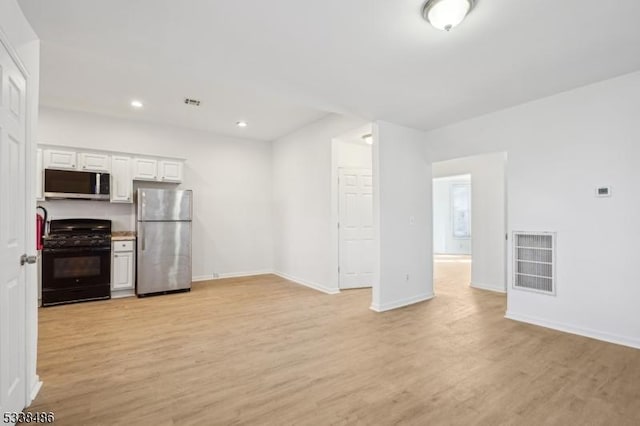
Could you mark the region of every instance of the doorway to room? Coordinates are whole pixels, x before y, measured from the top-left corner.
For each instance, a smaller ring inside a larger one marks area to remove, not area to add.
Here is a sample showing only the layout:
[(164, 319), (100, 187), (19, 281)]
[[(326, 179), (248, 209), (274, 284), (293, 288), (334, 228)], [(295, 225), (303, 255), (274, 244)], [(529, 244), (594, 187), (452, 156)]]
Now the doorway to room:
[[(433, 163), (433, 239), (434, 289), (436, 293), (446, 293), (453, 289), (446, 287), (455, 285), (502, 293), (507, 293), (507, 217), (506, 168), (507, 156), (505, 152), (499, 152)], [(445, 279), (455, 275), (455, 280)], [(456, 290), (457, 294), (465, 288)]]
[(336, 225), (335, 246), (337, 267), (335, 272), (339, 290), (371, 288), (373, 284), (375, 257), (375, 238), (373, 212), (373, 146), (372, 126), (369, 124), (332, 139), (334, 185), (333, 190), (334, 217)]
[[(472, 256), (472, 199), (471, 174), (433, 178), (433, 243), (435, 283), (439, 285), (438, 291), (450, 291), (454, 283), (471, 283), (470, 269)], [(456, 276), (455, 281), (448, 281), (443, 278)]]

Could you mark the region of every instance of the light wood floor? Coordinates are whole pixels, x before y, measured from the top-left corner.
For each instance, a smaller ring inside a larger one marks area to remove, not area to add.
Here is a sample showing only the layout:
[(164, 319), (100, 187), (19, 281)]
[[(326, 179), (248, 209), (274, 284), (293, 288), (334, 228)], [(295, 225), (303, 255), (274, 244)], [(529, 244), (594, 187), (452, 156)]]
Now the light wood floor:
[(117, 300), (42, 309), (40, 315), (39, 373), (45, 385), (30, 411), (55, 411), (58, 425), (170, 425), (287, 424), (294, 425), (363, 424), (388, 425), (495, 424), (606, 424), (611, 425), (640, 424), (640, 351), (505, 320), (505, 296), (469, 288), (469, 262), (447, 259), (436, 264), (437, 297), (431, 301), (379, 315), (369, 310), (370, 290), (354, 290), (331, 297), (272, 276), (225, 280), (195, 284), (192, 293), (153, 298)]

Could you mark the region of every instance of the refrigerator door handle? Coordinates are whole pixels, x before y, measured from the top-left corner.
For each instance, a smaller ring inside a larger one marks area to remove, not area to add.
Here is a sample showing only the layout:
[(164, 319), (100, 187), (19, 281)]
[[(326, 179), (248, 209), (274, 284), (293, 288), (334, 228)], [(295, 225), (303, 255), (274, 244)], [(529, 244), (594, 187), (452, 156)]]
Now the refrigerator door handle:
[(144, 230), (144, 222), (139, 222), (139, 231), (140, 229), (139, 235), (140, 233), (139, 237), (141, 240), (141, 251), (145, 251), (146, 242), (144, 241), (146, 240)]

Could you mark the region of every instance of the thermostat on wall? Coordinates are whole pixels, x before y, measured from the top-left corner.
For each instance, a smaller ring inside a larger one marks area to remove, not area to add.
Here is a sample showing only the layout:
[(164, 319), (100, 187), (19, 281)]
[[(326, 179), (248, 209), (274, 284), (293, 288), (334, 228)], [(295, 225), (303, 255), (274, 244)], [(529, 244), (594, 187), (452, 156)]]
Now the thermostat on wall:
[(598, 187), (596, 190), (596, 196), (599, 197), (611, 197), (612, 192), (610, 186), (607, 186), (603, 187)]

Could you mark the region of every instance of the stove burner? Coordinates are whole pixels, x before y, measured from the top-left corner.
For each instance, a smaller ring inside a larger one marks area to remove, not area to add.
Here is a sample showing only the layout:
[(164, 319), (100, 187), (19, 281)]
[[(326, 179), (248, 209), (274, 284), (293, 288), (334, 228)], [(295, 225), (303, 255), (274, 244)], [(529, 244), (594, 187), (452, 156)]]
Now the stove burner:
[(111, 230), (110, 223), (105, 224), (106, 221), (82, 219), (68, 219), (64, 220), (57, 220), (51, 221), (50, 233), (43, 241), (44, 248), (88, 247), (106, 247), (111, 245)]

